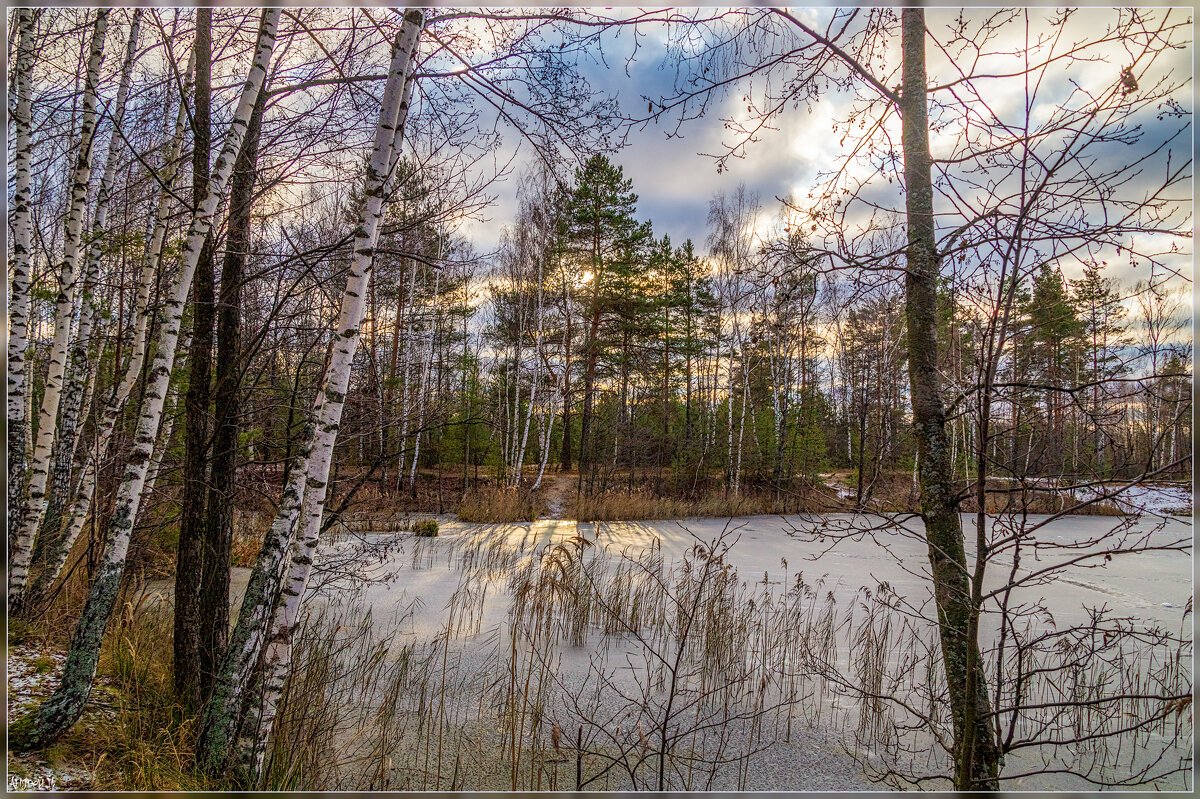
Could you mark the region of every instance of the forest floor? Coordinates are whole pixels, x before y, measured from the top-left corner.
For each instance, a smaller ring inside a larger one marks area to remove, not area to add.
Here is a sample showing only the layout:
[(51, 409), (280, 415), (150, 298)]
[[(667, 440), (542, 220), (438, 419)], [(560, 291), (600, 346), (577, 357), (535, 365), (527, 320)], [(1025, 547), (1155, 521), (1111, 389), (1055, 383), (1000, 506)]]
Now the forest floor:
[[(97, 722), (111, 722), (117, 716), (108, 678), (101, 676), (89, 699), (88, 708), (76, 729), (60, 743), (45, 750), (22, 754), (8, 752), (6, 786), (8, 792), (86, 790), (95, 787), (93, 771), (84, 761), (78, 748), (72, 744), (72, 739), (95, 732)], [(7, 653), (7, 718), (12, 721), (49, 697), (58, 683), (66, 657), (65, 652), (58, 648), (30, 643), (9, 645)]]

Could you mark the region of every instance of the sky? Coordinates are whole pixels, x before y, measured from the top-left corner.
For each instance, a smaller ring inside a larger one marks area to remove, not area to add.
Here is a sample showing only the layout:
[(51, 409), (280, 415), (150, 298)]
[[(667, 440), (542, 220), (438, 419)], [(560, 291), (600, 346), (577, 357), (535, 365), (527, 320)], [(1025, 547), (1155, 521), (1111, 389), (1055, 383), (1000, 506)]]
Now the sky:
[[(656, 235), (669, 234), (677, 244), (690, 237), (700, 250), (704, 249), (709, 201), (717, 192), (744, 183), (774, 212), (775, 197), (786, 197), (797, 187), (811, 185), (816, 179), (820, 153), (804, 145), (805, 137), (821, 123), (828, 124), (828, 110), (823, 108), (810, 115), (802, 111), (788, 114), (778, 130), (767, 131), (760, 142), (749, 150), (745, 158), (733, 159), (722, 174), (710, 154), (722, 151), (726, 134), (718, 112), (684, 123), (677, 131), (674, 123), (653, 124), (629, 130), (626, 146), (609, 157), (632, 179), (641, 218), (653, 220)], [(620, 99), (623, 110), (633, 114), (647, 110), (642, 95), (656, 97), (670, 92), (674, 76), (665, 60), (663, 50), (652, 45), (641, 48), (637, 59), (625, 65), (624, 56), (629, 50), (627, 39), (609, 43), (606, 56), (611, 67), (588, 65), (584, 73), (593, 86)], [(480, 250), (489, 252), (499, 242), (501, 230), (515, 216), (514, 184), (500, 187), (489, 221), (467, 228)], [(718, 109), (733, 105), (723, 102)]]
[[(743, 183), (761, 199), (764, 215), (778, 212), (777, 197), (804, 196), (839, 160), (845, 151), (832, 125), (848, 113), (853, 98), (844, 92), (831, 94), (817, 104), (788, 108), (758, 142), (748, 146), (744, 158), (732, 159), (721, 173), (714, 159), (701, 153), (718, 153), (730, 137), (722, 119), (738, 115), (739, 98), (734, 91), (703, 118), (684, 123), (677, 138), (669, 138), (674, 124), (651, 125), (631, 131), (627, 146), (611, 157), (633, 180), (641, 218), (653, 220), (656, 235), (669, 234), (676, 244), (690, 237), (701, 251), (705, 250), (707, 208), (712, 195)], [(644, 96), (657, 97), (669, 92), (676, 75), (653, 36), (647, 36), (635, 60), (626, 64), (623, 55), (629, 48), (629, 38), (606, 43), (605, 56), (609, 66), (589, 63), (581, 69), (596, 88), (617, 94), (628, 113), (646, 112)], [(1101, 54), (1102, 60), (1047, 73), (1031, 118), (1042, 122), (1072, 92), (1100, 92), (1113, 85), (1121, 67), (1139, 57), (1129, 48), (1112, 47)], [(473, 223), (465, 230), (483, 253), (496, 247), (502, 228), (515, 216), (514, 181), (497, 186), (497, 204), (488, 211), (489, 221)], [(993, 54), (980, 60), (980, 68), (999, 73), (1019, 71), (1026, 40), (1023, 19), (1003, 27), (989, 47)], [(1098, 151), (1104, 158), (1137, 160), (1161, 142), (1167, 131), (1188, 124), (1176, 118), (1155, 120), (1151, 108), (1138, 119), (1148, 131), (1140, 146), (1113, 143)], [(1185, 81), (1176, 96), (1190, 115), (1193, 50), (1188, 39), (1184, 48), (1158, 58), (1144, 78), (1163, 76)], [(1025, 87), (1020, 79), (984, 80), (979, 99), (1007, 118), (1022, 107)], [(1112, 12), (1083, 11), (1064, 31), (1065, 40), (1081, 40), (1100, 35)], [(956, 67), (931, 40), (927, 49), (932, 82), (954, 79)], [(937, 41), (944, 42), (958, 9), (930, 10), (927, 23)], [(1128, 281), (1146, 277), (1110, 251), (1096, 254), (1112, 261), (1113, 273)], [(1131, 186), (1150, 185), (1161, 176), (1165, 161), (1152, 161), (1134, 177)], [(960, 143), (956, 137), (935, 130), (930, 139), (935, 155), (951, 153)], [(872, 178), (873, 191), (883, 198), (890, 189), (876, 177), (871, 163), (853, 166), (860, 179)], [(1170, 261), (1186, 278), (1191, 276), (1191, 240), (1180, 241), (1184, 251)], [(1191, 129), (1175, 141), (1174, 163), (1190, 157)], [(880, 54), (879, 73), (891, 75), (898, 63), (894, 46)], [(1030, 37), (1053, 32), (1039, 17), (1050, 11), (1030, 11)], [(1191, 188), (1189, 179), (1173, 192), (1190, 214)], [(796, 10), (796, 14), (816, 22), (828, 16), (829, 10)], [(899, 120), (893, 113), (886, 127), (899, 146)], [(1062, 265), (1068, 277), (1077, 276), (1080, 265), (1072, 260)], [(886, 203), (901, 207), (895, 185)], [(963, 16), (981, 18), (984, 11), (965, 10)], [(1181, 20), (1188, 12), (1180, 9), (1176, 14)], [(943, 99), (966, 96), (961, 92)]]

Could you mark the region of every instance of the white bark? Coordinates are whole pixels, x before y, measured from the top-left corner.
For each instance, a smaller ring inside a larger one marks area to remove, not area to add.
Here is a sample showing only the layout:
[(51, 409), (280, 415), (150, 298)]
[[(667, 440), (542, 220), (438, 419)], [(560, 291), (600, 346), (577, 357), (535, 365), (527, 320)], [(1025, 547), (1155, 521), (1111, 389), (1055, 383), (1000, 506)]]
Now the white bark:
[(409, 398), (410, 394), (409, 378), (412, 358), (410, 345), (412, 336), (413, 318), (415, 311), (415, 274), (417, 266), (414, 261), (410, 266), (410, 282), (407, 298), (406, 325), (404, 347), (404, 362), (401, 395), (401, 407), (400, 411), (401, 427), (399, 442), (400, 451), (397, 475), (397, 488), (400, 488), (406, 470), (405, 465), (406, 459), (405, 448), (407, 443), (408, 429)]
[[(538, 253), (538, 284), (536, 329), (534, 353), (534, 363), (531, 375), (531, 386), (528, 411), (525, 418), (524, 427), (516, 460), (515, 476), (512, 484), (514, 488), (519, 486), (522, 472), (531, 421), (534, 414), (538, 383), (540, 379), (541, 354), (544, 320), (544, 254)], [(540, 484), (541, 472), (539, 472), (538, 483)]]
[(31, 75), (34, 52), (33, 10), (17, 9), (14, 15), (17, 32), (18, 47), (14, 73), (16, 98), (13, 119), (15, 131), (12, 169), (15, 185), (12, 219), (12, 256), (9, 262), (11, 285), (9, 308), (7, 437), (8, 445), (8, 530), (20, 527), (21, 507), (25, 475), (25, 440), (27, 428), (25, 360), (27, 344), (29, 303), (31, 233), (30, 201), (31, 197)]
[[(557, 412), (556, 403), (552, 399), (549, 404), (546, 413), (545, 433), (540, 436), (541, 454), (541, 460), (538, 475), (530, 490), (535, 491), (540, 487), (549, 458), (554, 418)], [(543, 427), (540, 423), (539, 430)]]
[(436, 321), (436, 307), (440, 277), (440, 270), (435, 275), (435, 279), (433, 295), (434, 315), (428, 333), (428, 348), (427, 357), (423, 366), (418, 393), (418, 415), (416, 429), (416, 439), (414, 445), (414, 453), (411, 468), (409, 483), (410, 487), (414, 486), (420, 450), (420, 446), (426, 403), (426, 396), (434, 355), (434, 340)]
[(263, 13), (254, 59), (219, 157), (216, 161), (205, 198), (192, 217), (184, 249), (183, 265), (172, 287), (167, 304), (167, 316), (159, 332), (156, 349), (136, 427), (134, 444), (117, 493), (112, 517), (106, 527), (105, 544), (97, 574), (72, 639), (61, 683), (51, 698), (37, 709), (32, 725), (36, 731), (28, 743), (33, 748), (55, 740), (81, 716), (93, 682), (103, 634), (115, 606), (133, 526), (139, 508), (163, 408), (178, 341), (183, 308), (199, 258), (200, 251), (226, 187), (265, 76), (267, 65), (274, 49), (279, 9), (266, 9)]
[(130, 530), (142, 497), (142, 492), (165, 400), (178, 342), (183, 311), (204, 240), (208, 235), (218, 205), (222, 200), (234, 162), (241, 147), (248, 121), (264, 79), (266, 67), (275, 44), (275, 32), (279, 11), (271, 9), (264, 13), (263, 24), (252, 66), (220, 154), (215, 164), (206, 196), (191, 222), (184, 247), (184, 263), (172, 286), (167, 303), (167, 315), (159, 331), (143, 406), (140, 410), (134, 447), (118, 494), (110, 535), (112, 539), (105, 557), (105, 564), (123, 565)]
[(132, 14), (126, 51), (118, 91), (112, 111), (113, 129), (109, 141), (91, 229), (87, 261), (83, 276), (80, 318), (59, 413), (57, 451), (51, 495), (47, 499), (46, 528), (42, 534), (57, 537), (61, 531), (62, 509), (68, 498), (81, 414), (87, 406), (85, 399), (92, 386), (90, 379), (99, 362), (99, 351), (93, 359), (89, 357), (95, 325), (100, 311), (96, 301), (96, 289), (99, 279), (110, 197), (121, 151), (120, 141), (133, 67), (136, 58), (142, 9), (135, 9)]
[(307, 483), (304, 490), (302, 517), (305, 531), (292, 548), (291, 566), (272, 619), (270, 639), (263, 654), (263, 695), (256, 711), (258, 725), (246, 724), (247, 735), (239, 741), (239, 759), (252, 776), (259, 773), (291, 658), (291, 639), (306, 588), (319, 538), (331, 462), (365, 306), (389, 175), (396, 164), (413, 85), (410, 68), (424, 22), (424, 9), (409, 9), (393, 44), (392, 57), (365, 182), (364, 202), (354, 240), (352, 263), (342, 301), (336, 335), (321, 395), (321, 404), (312, 447), (307, 460)]
[(97, 13), (91, 42), (83, 103), (79, 146), (71, 178), (71, 201), (65, 228), (64, 255), (60, 267), (59, 290), (56, 302), (55, 327), (42, 403), (39, 412), (39, 428), (29, 469), (29, 484), (11, 554), (8, 593), (10, 604), (18, 601), (26, 585), (34, 538), (45, 510), (47, 483), (70, 341), (84, 212), (91, 172), (92, 147), (96, 126), (97, 87), (110, 10), (101, 8)]
[[(310, 418), (306, 421), (296, 458), (289, 473), (277, 515), (258, 554), (233, 633), (230, 638), (211, 699), (203, 717), (196, 758), (198, 765), (207, 772), (224, 774), (234, 737), (238, 731), (244, 698), (267, 637), (280, 586), (288, 560), (286, 556), (299, 519), (306, 490), (314, 424), (320, 414), (325, 394), (319, 391)], [(247, 757), (243, 748), (243, 763)], [(251, 727), (258, 729), (257, 721)]]
[[(166, 413), (166, 405), (164, 405), (164, 413), (160, 415), (159, 427), (153, 452), (142, 492), (143, 496), (150, 496), (161, 473), (162, 461), (169, 444), (175, 422), (179, 415), (178, 378), (173, 390), (169, 387), (170, 413)], [(181, 349), (185, 354), (177, 358), (174, 370), (176, 374), (182, 374), (185, 367), (186, 354), (190, 353), (192, 332), (190, 329), (184, 336)]]
[[(186, 120), (186, 109), (182, 101), (177, 111), (174, 132), (163, 161), (155, 216), (151, 222), (151, 234), (137, 289), (135, 304), (136, 319), (129, 360), (121, 380), (107, 400), (96, 426), (93, 454), (86, 462), (71, 506), (65, 531), (47, 558), (48, 567), (38, 584), (49, 588), (59, 576), (90, 512), (96, 484), (96, 474), (100, 464), (105, 462), (118, 418), (141, 373), (146, 353), (149, 324), (152, 313), (149, 302), (149, 295), (159, 269), (172, 197), (162, 186), (172, 187), (177, 176)], [(183, 93), (185, 97), (189, 93), (194, 73), (194, 61), (189, 61), (185, 75)]]

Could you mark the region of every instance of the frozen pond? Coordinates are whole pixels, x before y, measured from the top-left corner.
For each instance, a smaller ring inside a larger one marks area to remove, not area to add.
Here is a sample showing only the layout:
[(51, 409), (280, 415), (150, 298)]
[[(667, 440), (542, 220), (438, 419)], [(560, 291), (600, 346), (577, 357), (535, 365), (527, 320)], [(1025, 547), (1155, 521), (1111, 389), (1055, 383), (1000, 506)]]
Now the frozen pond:
[[(370, 576), (365, 584), (328, 573), (311, 606), (349, 602), (371, 609), (372, 624), (395, 633), (395, 640), (416, 649), (438, 640), (452, 640), (453, 666), (462, 674), (483, 673), (509, 645), (515, 573), (533, 574), (550, 546), (583, 539), (587, 556), (630, 565), (652, 555), (668, 567), (680, 564), (696, 544), (725, 537), (724, 561), (734, 568), (745, 597), (781, 596), (799, 580), (820, 590), (813, 595), (849, 608), (882, 582), (912, 607), (921, 608), (930, 598), (927, 553), (918, 518), (886, 521), (876, 517), (837, 515), (820, 518), (764, 516), (732, 519), (596, 523), (550, 520), (508, 525), (475, 525), (442, 518), (440, 536), (434, 539), (403, 538), (358, 576)], [(991, 591), (1013, 576), (1021, 585), (1012, 593), (1012, 605), (1038, 603), (1050, 611), (1058, 629), (1086, 623), (1096, 608), (1135, 620), (1137, 628), (1190, 629), (1183, 615), (1192, 593), (1191, 522), (1185, 519), (1151, 517), (1135, 522), (1115, 517), (1089, 516), (1056, 519), (1025, 517), (1019, 567), (1013, 572), (1011, 551), (994, 554), (984, 586)], [(836, 745), (833, 716), (808, 716), (806, 733), (792, 735), (789, 710), (789, 741), (774, 741), (746, 760), (739, 780), (717, 779), (712, 788), (856, 789), (870, 786), (858, 765)], [(618, 695), (634, 689), (647, 652), (622, 636), (587, 634), (582, 642), (554, 646), (553, 672), (557, 691), (569, 693), (597, 678), (594, 653), (602, 650), (605, 663), (624, 661), (623, 676), (614, 671), (605, 677)], [(328, 548), (326, 564), (362, 546), (377, 546), (392, 536), (375, 534), (346, 539)], [(1084, 788), (1079, 779), (1033, 777), (1007, 784), (1015, 788)], [(848, 700), (819, 690), (816, 700), (837, 710)], [(1010, 756), (1007, 773), (1029, 766), (1031, 757)], [(986, 649), (997, 623), (985, 617), (981, 638)], [(993, 519), (992, 540), (1012, 533)], [(963, 516), (969, 542), (974, 540), (974, 516)], [(849, 667), (848, 653), (837, 653), (834, 665)], [(1104, 558), (1105, 550), (1145, 549)], [(1160, 787), (1185, 788), (1175, 776)], [(1033, 578), (1056, 565), (1051, 580)]]
[[(658, 544), (665, 558), (678, 559), (697, 542), (708, 542), (726, 532), (731, 544), (727, 557), (743, 579), (778, 585), (802, 572), (809, 583), (825, 577), (824, 588), (847, 600), (863, 587), (872, 588), (884, 580), (910, 600), (930, 596), (928, 557), (919, 519), (909, 518), (886, 527), (882, 518), (836, 514), (819, 519), (795, 516), (765, 516), (733, 518), (584, 523), (567, 520), (543, 520), (527, 524), (493, 525), (467, 524), (443, 517), (438, 539), (407, 539), (401, 550), (373, 568), (376, 575), (393, 574), (361, 589), (363, 599), (378, 609), (419, 600), (423, 608), (410, 632), (433, 635), (445, 623), (444, 612), (459, 580), (459, 570), (452, 568), (452, 553), (468, 542), (484, 539), (530, 553), (577, 536), (615, 550), (639, 551)], [(1029, 598), (1044, 599), (1057, 618), (1074, 622), (1086, 617), (1086, 609), (1103, 605), (1153, 623), (1177, 628), (1192, 590), (1192, 569), (1190, 553), (1151, 550), (1117, 555), (1106, 563), (1101, 557), (1067, 569), (1051, 584), (1020, 589)], [(1122, 524), (1120, 519), (1098, 516), (1060, 518), (1031, 533), (1036, 540), (1055, 547), (1023, 554), (1020, 573), (1079, 558), (1081, 552), (1100, 550), (1100, 542), (1081, 549), (1056, 549), (1067, 542), (1098, 542)], [(1170, 517), (1142, 521), (1129, 532), (1135, 539), (1145, 535), (1151, 547), (1192, 541), (1191, 520)], [(508, 609), (500, 591), (486, 603), (484, 628), (501, 623)], [(987, 585), (992, 588), (1007, 579), (1012, 555), (998, 555), (993, 560)], [(975, 516), (963, 516), (969, 542), (974, 536)], [(1048, 517), (1028, 516), (1029, 524), (1042, 523)], [(822, 531), (830, 534), (823, 541), (816, 538)]]

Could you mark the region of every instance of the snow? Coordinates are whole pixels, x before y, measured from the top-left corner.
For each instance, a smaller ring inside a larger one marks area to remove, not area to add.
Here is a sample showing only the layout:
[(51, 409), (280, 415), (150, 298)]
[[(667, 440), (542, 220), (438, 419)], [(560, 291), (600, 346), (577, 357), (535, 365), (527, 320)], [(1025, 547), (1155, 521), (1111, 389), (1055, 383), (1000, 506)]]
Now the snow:
[[(7, 658), (7, 675), (8, 679), (7, 710), (10, 722), (48, 697), (57, 686), (66, 659), (65, 653), (54, 651), (42, 651), (29, 646), (19, 645), (9, 647)], [(86, 790), (91, 788), (92, 774), (80, 765), (61, 763), (49, 764), (35, 753), (25, 756), (9, 754), (7, 788), (9, 792), (72, 790)], [(18, 773), (14, 773), (14, 760), (19, 762)], [(112, 710), (101, 710), (108, 715)]]
[[(548, 519), (526, 524), (475, 525), (442, 518), (439, 538), (405, 540), (372, 568), (378, 578), (351, 592), (372, 611), (377, 624), (392, 623), (406, 641), (433, 640), (446, 626), (453, 595), (467, 582), (483, 589), (473, 653), (470, 633), (462, 640), (464, 663), (485, 658), (483, 642), (504, 630), (512, 599), (504, 589), (505, 574), (463, 569), (459, 557), (468, 550), (504, 549), (521, 553), (517, 563), (536, 556), (544, 547), (578, 536), (612, 552), (636, 553), (658, 546), (667, 562), (678, 562), (697, 541), (711, 541), (724, 532), (736, 541), (726, 558), (744, 580), (768, 587), (789, 584), (801, 571), (809, 585), (818, 582), (842, 604), (855, 601), (860, 591), (886, 581), (897, 594), (918, 606), (930, 598), (927, 548), (919, 519), (903, 515), (887, 525), (882, 517), (836, 514), (828, 516), (761, 516), (732, 519), (593, 523)], [(1060, 626), (1085, 622), (1093, 608), (1104, 607), (1119, 615), (1137, 618), (1144, 625), (1180, 630), (1192, 590), (1190, 521), (1178, 518), (1079, 516), (1058, 518), (1031, 515), (1023, 520), (1028, 536), (1017, 577), (1054, 565), (1062, 570), (1053, 580), (1036, 582), (1020, 590), (1024, 600), (1044, 603)], [(788, 757), (773, 751), (756, 762), (749, 785), (767, 787), (855, 789), (870, 787), (853, 761), (829, 751), (811, 768), (788, 774)], [(1012, 568), (1011, 555), (995, 555), (985, 588), (998, 586)], [(585, 650), (563, 653), (559, 668), (586, 674), (590, 653)], [(1150, 551), (1102, 556), (1121, 541), (1142, 541)], [(1183, 499), (1183, 494), (1173, 491), (1139, 495), (1160, 507)], [(998, 538), (1009, 532), (1010, 522), (990, 519), (989, 533)], [(974, 541), (974, 516), (963, 515), (967, 541)], [(326, 585), (322, 598), (339, 593)], [(1068, 563), (1082, 554), (1090, 556), (1079, 564)], [(813, 730), (823, 740), (830, 731)], [(1053, 783), (1061, 790), (1070, 784)]]

